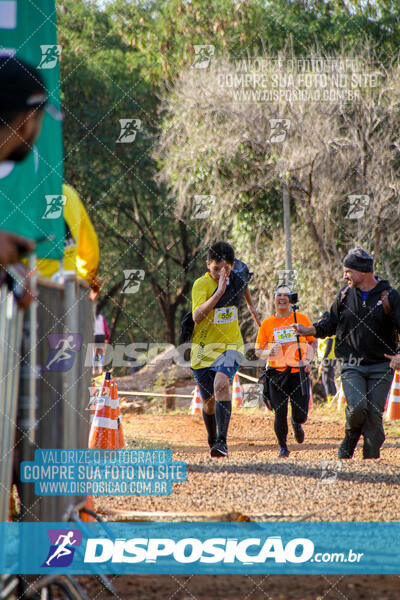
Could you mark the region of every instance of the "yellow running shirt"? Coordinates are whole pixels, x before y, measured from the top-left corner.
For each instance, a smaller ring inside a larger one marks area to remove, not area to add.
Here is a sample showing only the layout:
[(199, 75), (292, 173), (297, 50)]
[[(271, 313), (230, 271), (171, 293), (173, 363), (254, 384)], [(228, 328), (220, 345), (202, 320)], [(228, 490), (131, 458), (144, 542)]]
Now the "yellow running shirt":
[[(193, 369), (197, 369), (209, 367), (221, 354), (227, 350), (236, 350), (243, 353), (243, 341), (238, 320), (238, 309), (235, 305), (221, 308), (214, 308), (210, 312), (199, 324), (195, 323), (191, 349), (191, 365)], [(195, 281), (192, 290), (192, 314), (202, 304), (212, 296), (218, 286), (218, 282), (214, 280), (208, 272)]]

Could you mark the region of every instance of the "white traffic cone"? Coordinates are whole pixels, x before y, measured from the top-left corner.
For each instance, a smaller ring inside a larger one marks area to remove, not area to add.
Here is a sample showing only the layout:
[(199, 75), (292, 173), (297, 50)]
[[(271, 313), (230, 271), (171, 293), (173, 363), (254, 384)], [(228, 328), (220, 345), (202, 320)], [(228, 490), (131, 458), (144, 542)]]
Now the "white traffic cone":
[(193, 396), (190, 407), (190, 414), (193, 415), (198, 415), (202, 414), (202, 401), (199, 389), (200, 388), (196, 385), (193, 392)]

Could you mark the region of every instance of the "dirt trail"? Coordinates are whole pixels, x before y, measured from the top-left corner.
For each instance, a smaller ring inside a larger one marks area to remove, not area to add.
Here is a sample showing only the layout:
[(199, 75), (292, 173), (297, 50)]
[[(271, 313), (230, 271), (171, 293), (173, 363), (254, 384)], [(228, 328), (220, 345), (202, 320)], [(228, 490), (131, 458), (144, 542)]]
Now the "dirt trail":
[[(400, 578), (396, 576), (358, 576), (348, 575), (344, 576), (290, 575), (286, 576), (274, 575), (253, 575), (249, 576), (237, 575), (173, 575), (139, 576), (122, 576), (110, 578), (117, 591), (119, 600), (400, 600)], [(111, 596), (103, 589), (96, 578), (81, 578), (81, 582), (92, 600), (109, 600)]]
[(238, 518), (266, 521), (397, 521), (400, 496), (400, 439), (396, 425), (386, 425), (387, 438), (380, 460), (366, 461), (362, 459), (361, 442), (352, 461), (338, 461), (336, 452), (344, 431), (343, 415), (325, 408), (313, 410), (305, 427), (306, 438), (302, 446), (296, 443), (291, 431), (287, 442), (291, 453), (289, 459), (278, 459), (272, 416), (260, 412), (249, 414), (234, 413), (231, 422), (229, 440), (229, 457), (224, 459), (211, 459), (207, 450), (204, 427), (201, 416), (193, 416), (186, 414), (148, 414), (123, 416), (124, 433), (128, 447), (147, 448), (172, 448), (174, 460), (186, 461), (187, 467), (187, 482), (174, 484), (173, 495), (165, 497), (138, 496), (98, 498), (96, 504), (98, 510), (112, 520), (122, 511), (157, 512), (153, 520), (234, 520)]
[[(225, 459), (211, 459), (208, 454), (202, 417), (185, 414), (147, 414), (123, 416), (123, 428), (128, 447), (143, 448), (170, 448), (173, 452), (173, 459), (187, 461), (187, 482), (175, 485), (171, 497), (112, 497), (96, 499), (96, 508), (109, 520), (121, 519), (166, 521), (219, 520), (308, 521), (397, 521), (400, 495), (400, 427), (395, 423), (386, 425), (387, 439), (379, 461), (362, 461), (361, 446), (351, 461), (337, 461), (336, 452), (344, 431), (344, 415), (324, 407), (313, 409), (306, 425), (306, 439), (302, 445), (296, 444), (293, 434), (289, 434), (290, 457), (284, 461), (277, 458), (277, 447), (273, 431), (273, 417), (259, 412), (251, 414), (235, 412), (232, 417), (229, 440), (229, 457)], [(400, 600), (400, 576), (332, 576), (276, 575), (254, 576), (149, 575), (145, 576), (122, 576), (112, 579), (120, 598), (143, 600), (365, 600)], [(96, 579), (82, 578), (90, 597), (99, 600), (109, 597), (100, 587)], [(322, 461), (331, 461), (326, 470)]]

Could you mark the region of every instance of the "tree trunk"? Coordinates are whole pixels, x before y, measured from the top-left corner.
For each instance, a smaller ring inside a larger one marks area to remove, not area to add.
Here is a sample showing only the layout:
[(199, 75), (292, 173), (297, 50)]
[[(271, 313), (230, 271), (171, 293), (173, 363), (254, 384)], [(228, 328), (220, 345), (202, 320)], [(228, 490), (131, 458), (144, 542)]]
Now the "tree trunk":
[(125, 298), (122, 294), (118, 302), (115, 312), (113, 316), (111, 325), (110, 330), (110, 342), (112, 343), (118, 322), (122, 312), (123, 306), (125, 302)]
[(173, 303), (172, 305), (168, 306), (166, 314), (164, 316), (165, 324), (166, 326), (167, 342), (175, 345), (176, 336), (175, 335), (175, 323), (176, 307)]

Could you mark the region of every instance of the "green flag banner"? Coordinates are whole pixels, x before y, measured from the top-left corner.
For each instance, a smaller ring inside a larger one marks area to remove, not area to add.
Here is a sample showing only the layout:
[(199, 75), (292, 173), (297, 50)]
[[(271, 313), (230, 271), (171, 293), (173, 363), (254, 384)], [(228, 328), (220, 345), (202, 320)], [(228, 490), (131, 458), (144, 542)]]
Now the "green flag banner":
[(0, 229), (11, 231), (36, 240), (43, 240), (37, 244), (37, 254), (39, 258), (61, 259), (63, 254), (64, 230), (62, 184), (63, 176), (62, 131), (61, 122), (59, 73), (59, 61), (61, 57), (61, 47), (57, 45), (56, 17), (55, 0), (37, 0), (30, 2), (23, 0), (0, 0), (0, 53), (14, 55), (23, 59), (39, 69), (45, 82), (49, 101), (45, 111), (42, 130), (33, 150), (24, 161), (18, 164), (6, 161), (0, 164)]

